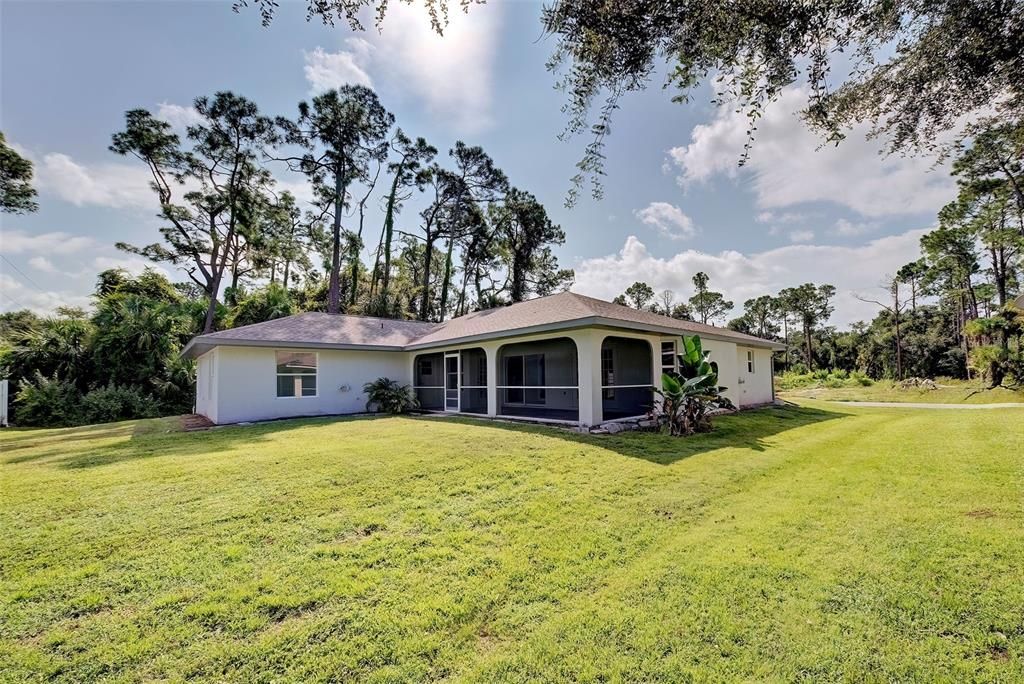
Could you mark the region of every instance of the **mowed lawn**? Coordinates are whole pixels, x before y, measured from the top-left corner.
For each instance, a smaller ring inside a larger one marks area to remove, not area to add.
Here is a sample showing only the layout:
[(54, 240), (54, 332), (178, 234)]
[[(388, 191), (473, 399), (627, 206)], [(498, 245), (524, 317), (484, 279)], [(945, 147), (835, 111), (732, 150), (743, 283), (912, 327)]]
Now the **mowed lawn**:
[(829, 388), (825, 387), (788, 390), (780, 393), (784, 398), (793, 399), (806, 398), (837, 401), (854, 401), (929, 403), (971, 404), (1024, 403), (1024, 389), (1012, 389), (1004, 387), (988, 388), (978, 381), (970, 381), (942, 379), (936, 381), (938, 385), (937, 389), (900, 388), (895, 383), (886, 380), (878, 381), (868, 386)]
[(440, 418), (316, 419), (180, 434), (171, 420), (48, 431), (0, 432), (0, 677), (8, 681), (595, 681), (1024, 681), (1024, 410), (965, 411), (861, 408), (806, 402), (718, 419), (715, 433), (682, 440), (644, 433), (592, 438), (549, 429)]

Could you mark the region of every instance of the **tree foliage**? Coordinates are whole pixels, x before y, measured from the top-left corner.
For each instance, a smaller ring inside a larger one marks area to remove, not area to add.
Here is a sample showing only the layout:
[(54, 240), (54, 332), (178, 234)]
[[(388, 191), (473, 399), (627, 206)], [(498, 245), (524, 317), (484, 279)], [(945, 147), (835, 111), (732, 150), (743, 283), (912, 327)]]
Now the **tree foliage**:
[(31, 184), (33, 173), (32, 163), (7, 144), (4, 134), (0, 131), (0, 212), (20, 214), (34, 212), (39, 208), (35, 198), (37, 193)]

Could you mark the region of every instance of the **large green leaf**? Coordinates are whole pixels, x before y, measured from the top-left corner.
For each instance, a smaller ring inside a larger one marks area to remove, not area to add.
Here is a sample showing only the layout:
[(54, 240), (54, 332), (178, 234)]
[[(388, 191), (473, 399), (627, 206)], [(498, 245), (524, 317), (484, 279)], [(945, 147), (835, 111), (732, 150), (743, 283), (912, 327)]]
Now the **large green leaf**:
[(682, 385), (676, 377), (667, 373), (662, 373), (662, 387), (665, 392), (671, 394), (679, 394), (682, 390)]

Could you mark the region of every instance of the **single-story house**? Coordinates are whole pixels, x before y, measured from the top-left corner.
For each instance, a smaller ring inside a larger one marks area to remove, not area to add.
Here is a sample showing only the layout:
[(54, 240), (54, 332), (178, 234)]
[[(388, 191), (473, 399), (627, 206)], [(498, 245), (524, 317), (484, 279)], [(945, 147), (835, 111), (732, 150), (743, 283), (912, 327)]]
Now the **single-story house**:
[(303, 416), (349, 414), (367, 411), (363, 384), (385, 376), (411, 386), (424, 410), (499, 417), (560, 421), (589, 425), (645, 414), (654, 401), (653, 389), (664, 369), (675, 368), (681, 334), (698, 334), (719, 369), (719, 383), (728, 387), (724, 394), (740, 408), (773, 402), (772, 351), (784, 348), (777, 343), (726, 329), (676, 319), (566, 292), (434, 323), (310, 312), (195, 337), (182, 352), (198, 361), (196, 412), (219, 424)]

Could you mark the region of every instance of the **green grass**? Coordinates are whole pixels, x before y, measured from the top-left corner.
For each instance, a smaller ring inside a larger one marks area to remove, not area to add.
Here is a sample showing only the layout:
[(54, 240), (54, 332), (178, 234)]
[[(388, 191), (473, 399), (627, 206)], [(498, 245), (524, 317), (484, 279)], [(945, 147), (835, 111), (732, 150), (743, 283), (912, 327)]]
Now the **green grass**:
[(1024, 403), (1024, 389), (1013, 390), (1003, 387), (990, 389), (976, 381), (968, 381), (949, 379), (937, 379), (938, 389), (933, 390), (917, 389), (901, 389), (890, 381), (878, 381), (869, 386), (857, 386), (834, 388), (820, 387), (780, 391), (779, 395), (786, 399), (801, 398), (808, 398), (838, 401), (864, 401), (985, 404), (990, 403)]
[(8, 681), (395, 681), (723, 681), (1024, 681), (1024, 411), (949, 412), (858, 408), (806, 402), (800, 407), (771, 409), (718, 419), (715, 433), (682, 440), (647, 434), (587, 437), (547, 429), (438, 418), (317, 419), (180, 434), (170, 420), (0, 434), (0, 679)]

